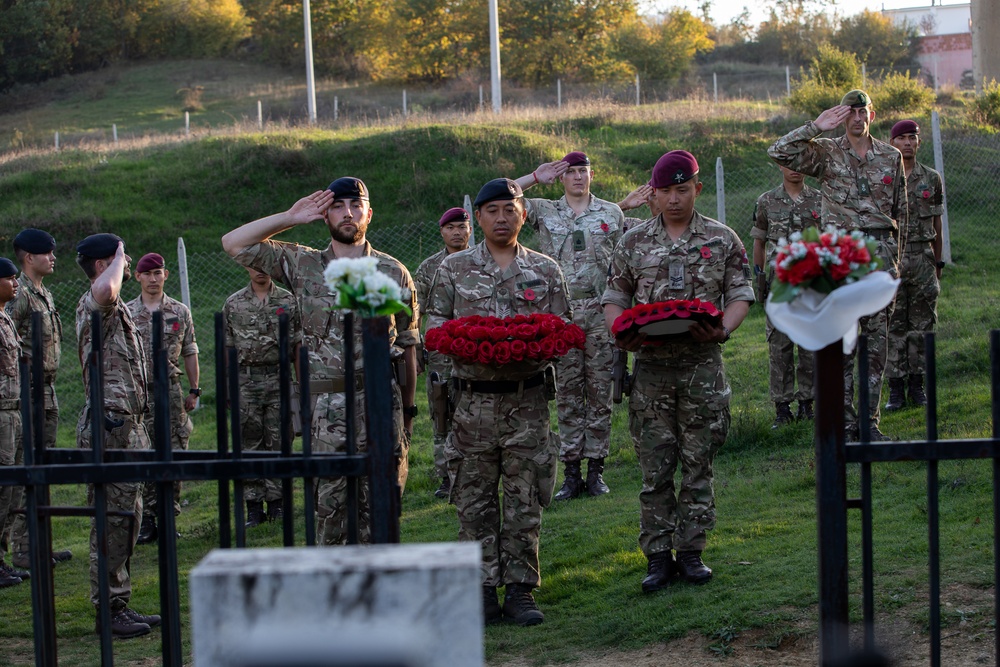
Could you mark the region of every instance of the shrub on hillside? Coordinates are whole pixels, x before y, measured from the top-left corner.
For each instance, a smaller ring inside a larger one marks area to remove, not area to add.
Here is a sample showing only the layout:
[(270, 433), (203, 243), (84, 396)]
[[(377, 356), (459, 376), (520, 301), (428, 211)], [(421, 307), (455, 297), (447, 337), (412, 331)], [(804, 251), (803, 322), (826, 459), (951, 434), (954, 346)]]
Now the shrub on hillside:
[(823, 44), (818, 48), (816, 56), (812, 60), (808, 70), (797, 82), (787, 102), (791, 109), (815, 117), (825, 110), (838, 104), (844, 94), (849, 90), (861, 87), (861, 74), (860, 67), (854, 54), (842, 51), (828, 44)]
[(868, 91), (871, 96), (875, 110), (882, 115), (896, 115), (900, 114), (915, 115), (926, 115), (930, 110), (936, 99), (933, 90), (919, 80), (910, 77), (909, 70), (905, 74), (897, 73), (891, 73), (869, 87)]
[(1000, 128), (1000, 85), (994, 78), (989, 84), (985, 85), (981, 94), (967, 102), (967, 113), (973, 122)]

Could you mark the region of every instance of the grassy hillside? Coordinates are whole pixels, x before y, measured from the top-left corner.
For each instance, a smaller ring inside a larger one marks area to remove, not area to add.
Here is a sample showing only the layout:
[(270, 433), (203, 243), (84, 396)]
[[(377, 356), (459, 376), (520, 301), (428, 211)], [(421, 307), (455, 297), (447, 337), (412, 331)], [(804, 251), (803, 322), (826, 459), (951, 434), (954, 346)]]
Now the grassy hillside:
[[(192, 259), (192, 297), (202, 351), (204, 408), (195, 413), (193, 447), (214, 448), (211, 316), (245, 276), (219, 249), (220, 235), (239, 224), (282, 209), (341, 175), (361, 176), (372, 190), (372, 242), (400, 257), (411, 268), (438, 247), (434, 222), (441, 212), (497, 175), (518, 176), (575, 148), (589, 152), (597, 170), (594, 193), (614, 201), (648, 178), (649, 167), (665, 150), (686, 147), (700, 159), (705, 189), (697, 205), (707, 215), (717, 216), (715, 158), (724, 158), (727, 220), (749, 245), (750, 214), (757, 196), (780, 180), (763, 151), (778, 135), (799, 123), (770, 106), (718, 106), (687, 102), (631, 109), (601, 104), (511, 114), (510, 119), (439, 117), (310, 129), (275, 128), (262, 133), (217, 134), (170, 142), (152, 141), (92, 149), (0, 155), (0, 256), (11, 255), (10, 239), (23, 225), (47, 228), (58, 238), (60, 262), (53, 280), (67, 332), (71, 332), (76, 299), (86, 286), (73, 262), (75, 241), (97, 230), (122, 234), (133, 258), (155, 249), (176, 264), (176, 236), (183, 236)], [(718, 573), (711, 585), (697, 588), (682, 585), (650, 597), (638, 593), (646, 562), (637, 548), (639, 475), (623, 405), (616, 408), (607, 476), (613, 494), (552, 507), (545, 515), (541, 552), (544, 584), (538, 597), (547, 621), (531, 631), (502, 626), (487, 630), (487, 654), (491, 665), (521, 657), (527, 663), (571, 662), (582, 653), (652, 645), (693, 632), (709, 637), (721, 657), (735, 636), (752, 629), (762, 637), (756, 661), (767, 665), (774, 650), (814, 634), (816, 607), (815, 498), (809, 423), (771, 432), (763, 312), (757, 305), (724, 352), (733, 391), (733, 429), (717, 461), (718, 529), (711, 535), (706, 560)], [(981, 437), (990, 432), (987, 330), (998, 325), (995, 186), (1000, 150), (993, 139), (962, 130), (946, 117), (949, 212), (955, 265), (947, 268), (940, 309), (939, 397), (941, 437)], [(877, 604), (919, 635), (925, 630), (926, 483), (922, 465), (875, 465)], [(943, 622), (969, 635), (988, 632), (989, 603), (977, 595), (991, 586), (990, 464), (951, 462), (940, 465), (945, 588), (953, 600)], [(57, 519), (55, 545), (73, 548), (78, 558), (56, 571), (60, 657), (69, 664), (97, 664), (87, 592), (86, 520)], [(430, 424), (422, 416), (416, 421), (410, 479), (404, 499), (403, 534), (406, 541), (451, 540), (457, 533), (453, 507), (434, 500)], [(213, 486), (185, 486), (185, 510), (179, 518), (182, 578), (216, 542)], [(156, 108), (143, 82), (130, 80), (129, 96), (109, 82), (102, 96), (88, 104), (85, 88), (57, 109), (31, 108), (20, 116), (63, 126), (93, 127), (102, 99), (145, 100), (129, 117)], [(31, 664), (30, 591), (25, 586), (3, 591), (0, 628), (5, 648), (0, 664)], [(64, 446), (71, 445), (80, 372), (69, 333), (60, 383)], [(143, 611), (156, 607), (156, 552), (146, 546), (135, 555), (136, 607)], [(922, 436), (922, 412), (910, 409), (884, 417), (883, 430), (904, 439)], [(156, 659), (159, 633), (115, 647), (123, 663)], [(313, 244), (323, 242), (324, 228), (318, 224), (281, 237)], [(852, 593), (859, 592), (858, 523), (852, 520)], [(84, 504), (81, 488), (61, 488), (54, 493), (57, 504)], [(279, 544), (279, 530), (272, 525), (253, 534), (252, 545)], [(557, 198), (558, 189), (535, 187), (529, 194)], [(854, 596), (851, 613), (860, 617), (860, 597)], [(10, 127), (10, 114), (0, 114), (0, 128)], [(166, 291), (179, 294), (175, 276)], [(848, 488), (856, 496), (856, 470)]]

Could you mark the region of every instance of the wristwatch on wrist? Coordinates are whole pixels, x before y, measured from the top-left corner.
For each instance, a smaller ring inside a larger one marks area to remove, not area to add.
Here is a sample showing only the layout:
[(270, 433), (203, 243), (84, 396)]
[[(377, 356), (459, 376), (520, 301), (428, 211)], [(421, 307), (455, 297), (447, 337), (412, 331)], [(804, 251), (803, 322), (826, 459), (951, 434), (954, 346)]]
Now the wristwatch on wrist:
[(416, 417), (418, 413), (418, 408), (415, 404), (410, 406), (404, 406), (402, 410), (404, 415), (410, 417)]
[(197, 397), (200, 397), (203, 391), (199, 388), (194, 387), (190, 388), (189, 393)]
[(723, 343), (728, 342), (731, 336), (731, 331), (724, 325), (722, 326), (723, 330), (725, 334), (725, 339), (724, 337)]
[(946, 264), (947, 263), (943, 260), (937, 260), (935, 264), (937, 269), (941, 269), (945, 268)]

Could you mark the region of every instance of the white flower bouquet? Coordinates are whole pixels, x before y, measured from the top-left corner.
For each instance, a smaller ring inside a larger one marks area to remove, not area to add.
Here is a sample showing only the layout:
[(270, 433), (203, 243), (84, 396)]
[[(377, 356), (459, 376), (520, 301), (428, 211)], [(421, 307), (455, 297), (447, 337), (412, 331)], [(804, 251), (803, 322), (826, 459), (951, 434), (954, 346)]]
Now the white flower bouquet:
[(412, 314), (411, 310), (402, 300), (402, 288), (387, 275), (379, 271), (377, 259), (370, 257), (336, 259), (330, 262), (324, 272), (324, 280), (329, 290), (338, 299), (335, 308), (352, 310), (367, 318), (383, 315), (392, 315), (401, 311)]

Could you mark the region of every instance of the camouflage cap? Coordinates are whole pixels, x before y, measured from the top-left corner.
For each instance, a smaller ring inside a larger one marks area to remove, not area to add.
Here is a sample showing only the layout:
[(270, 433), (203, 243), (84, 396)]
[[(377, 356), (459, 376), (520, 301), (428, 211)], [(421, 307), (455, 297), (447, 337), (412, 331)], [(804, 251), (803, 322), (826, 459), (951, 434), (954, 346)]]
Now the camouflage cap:
[(334, 199), (352, 199), (369, 200), (369, 192), (364, 182), (357, 178), (351, 177), (342, 177), (331, 182), (327, 189), (334, 193)]
[(108, 233), (99, 233), (87, 237), (77, 244), (77, 253), (83, 256), (98, 259), (102, 259), (115, 254), (119, 243), (124, 243), (120, 237), (114, 234)]
[(865, 91), (858, 89), (854, 89), (845, 94), (840, 104), (854, 108), (870, 106), (872, 102), (870, 96)]
[(654, 166), (649, 184), (654, 188), (663, 188), (689, 181), (699, 173), (699, 166), (694, 156), (686, 150), (673, 150), (661, 156)]
[(56, 245), (55, 239), (48, 233), (39, 229), (29, 228), (23, 230), (16, 235), (13, 241), (13, 245), (16, 251), (19, 249), (32, 254), (45, 254), (55, 249)]
[(0, 278), (9, 278), (17, 275), (18, 271), (14, 263), (9, 258), (0, 257)]
[(905, 134), (912, 134), (919, 135), (920, 133), (919, 125), (914, 120), (901, 120), (894, 124), (891, 130), (891, 139), (894, 139), (898, 136)]
[(570, 167), (582, 165), (587, 165), (588, 167), (591, 163), (589, 158), (583, 151), (572, 151), (563, 157), (561, 161), (567, 162)]
[(449, 222), (462, 221), (467, 222), (470, 220), (468, 212), (463, 207), (454, 207), (449, 209), (443, 214), (439, 220), (439, 226), (443, 226)]
[(506, 178), (499, 178), (487, 182), (480, 190), (473, 205), (477, 208), (488, 202), (498, 200), (513, 200), (523, 197), (523, 191), (516, 181)]

